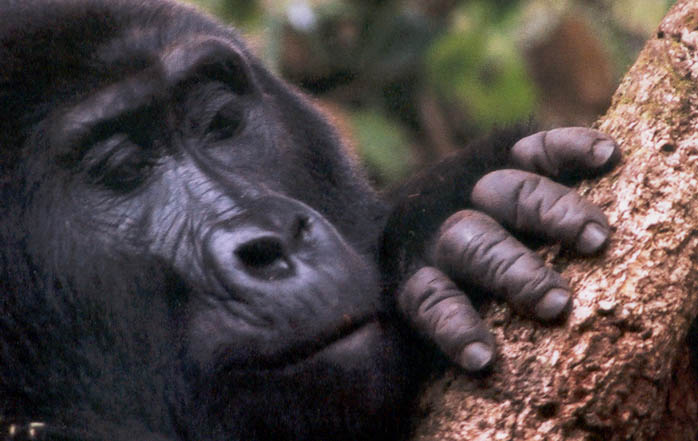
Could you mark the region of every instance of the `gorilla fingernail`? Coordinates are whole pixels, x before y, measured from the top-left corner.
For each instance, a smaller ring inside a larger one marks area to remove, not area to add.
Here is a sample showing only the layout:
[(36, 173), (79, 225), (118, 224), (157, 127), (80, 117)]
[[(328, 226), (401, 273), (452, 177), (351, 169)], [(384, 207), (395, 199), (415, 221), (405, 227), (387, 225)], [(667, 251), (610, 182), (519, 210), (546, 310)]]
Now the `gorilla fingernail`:
[(593, 149), (593, 153), (594, 161), (598, 167), (606, 165), (611, 159), (615, 154), (619, 155), (618, 149), (614, 141), (610, 139), (601, 139), (594, 145)]
[(490, 365), (494, 358), (494, 352), (492, 347), (481, 342), (474, 342), (467, 345), (462, 351), (459, 364), (468, 371), (474, 372), (482, 370)]
[(535, 313), (537, 317), (545, 321), (554, 320), (563, 316), (571, 309), (572, 303), (570, 292), (563, 289), (555, 288), (548, 291), (538, 303), (535, 308)]
[(577, 239), (577, 250), (582, 254), (588, 255), (593, 254), (601, 250), (606, 245), (609, 236), (609, 232), (607, 228), (595, 222), (588, 222)]

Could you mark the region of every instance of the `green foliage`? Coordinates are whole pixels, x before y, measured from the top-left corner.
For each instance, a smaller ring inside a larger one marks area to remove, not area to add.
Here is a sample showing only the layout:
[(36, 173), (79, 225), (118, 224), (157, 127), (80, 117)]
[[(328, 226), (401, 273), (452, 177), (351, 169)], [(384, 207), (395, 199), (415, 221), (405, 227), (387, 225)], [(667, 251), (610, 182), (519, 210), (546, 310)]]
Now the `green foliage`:
[(374, 16), (364, 31), (362, 48), (360, 58), (360, 68), (367, 80), (377, 83), (387, 81), (418, 69), (423, 62), (425, 55), (433, 41), (435, 34), (434, 26), (424, 17), (415, 14), (397, 13), (392, 9), (383, 9), (379, 16)]
[(484, 131), (497, 124), (526, 119), (534, 112), (536, 96), (533, 84), (526, 71), (524, 62), (516, 46), (510, 13), (497, 14), (487, 6), (487, 2), (471, 2), (459, 11), (455, 26), (443, 35), (432, 47), (427, 59), (428, 79), (431, 85), (446, 100), (458, 100), (468, 111), (477, 128)]
[(647, 35), (652, 32), (671, 5), (676, 2), (673, 0), (614, 0), (611, 4), (611, 10), (614, 20), (621, 24), (630, 31), (642, 35)]
[(190, 3), (194, 4), (224, 20), (235, 22), (238, 25), (253, 25), (258, 22), (263, 12), (258, 2), (254, 0), (184, 0)]
[[(462, 0), (450, 1), (390, 0), (381, 2), (364, 0), (184, 0), (198, 5), (224, 20), (235, 24), (254, 40), (256, 52), (270, 69), (319, 94), (348, 112), (359, 152), (374, 176), (383, 183), (393, 182), (410, 172), (415, 157), (430, 157), (443, 152), (425, 133), (424, 115), (431, 116), (420, 97), (436, 97), (439, 137), (460, 144), (498, 125), (544, 115), (537, 107), (539, 94), (545, 103), (546, 90), (536, 90), (528, 69), (521, 46), (535, 47), (547, 38), (565, 16), (581, 14), (610, 54), (608, 61), (620, 76), (674, 0)], [(416, 154), (415, 149), (423, 149), (424, 154)]]
[(405, 176), (409, 170), (410, 151), (408, 138), (400, 125), (391, 121), (384, 115), (374, 110), (355, 112), (351, 118), (353, 129), (358, 145), (359, 153), (371, 171), (383, 182), (393, 182)]

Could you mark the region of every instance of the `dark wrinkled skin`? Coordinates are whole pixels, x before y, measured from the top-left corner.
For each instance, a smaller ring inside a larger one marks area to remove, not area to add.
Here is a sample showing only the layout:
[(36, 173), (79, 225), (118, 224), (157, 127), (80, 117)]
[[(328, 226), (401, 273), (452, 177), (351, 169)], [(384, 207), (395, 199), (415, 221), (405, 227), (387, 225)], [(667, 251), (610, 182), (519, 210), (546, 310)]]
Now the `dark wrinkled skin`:
[(425, 367), (433, 363), (432, 347), (468, 371), (479, 371), (495, 361), (495, 342), (464, 293), (472, 287), (509, 302), (519, 312), (544, 321), (561, 320), (573, 305), (567, 283), (511, 234), (518, 233), (563, 244), (585, 256), (600, 251), (608, 241), (609, 227), (601, 211), (564, 187), (533, 172), (564, 181), (602, 173), (618, 162), (618, 148), (600, 132), (575, 127), (526, 136), (516, 128), (471, 145), (379, 198), (346, 153), (330, 124), (302, 97), (264, 69), (233, 32), (185, 7), (159, 1), (42, 0), (0, 1), (0, 146), (2, 221), (0, 225), (0, 415), (5, 422), (44, 421), (43, 439), (138, 440), (397, 440), (409, 426), (403, 416)]

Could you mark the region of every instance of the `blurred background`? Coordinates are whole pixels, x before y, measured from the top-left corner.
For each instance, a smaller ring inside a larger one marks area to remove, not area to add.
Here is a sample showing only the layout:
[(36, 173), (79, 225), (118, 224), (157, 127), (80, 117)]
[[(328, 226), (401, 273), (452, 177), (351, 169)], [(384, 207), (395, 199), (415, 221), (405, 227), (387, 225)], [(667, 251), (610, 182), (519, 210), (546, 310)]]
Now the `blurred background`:
[(317, 98), (317, 103), (331, 116), (346, 139), (367, 166), (371, 177), (378, 186), (385, 186), (455, 150), (495, 127), (533, 118), (544, 128), (565, 125), (589, 125), (605, 112), (617, 84), (674, 0), (212, 0), (187, 0), (239, 28), (270, 69)]

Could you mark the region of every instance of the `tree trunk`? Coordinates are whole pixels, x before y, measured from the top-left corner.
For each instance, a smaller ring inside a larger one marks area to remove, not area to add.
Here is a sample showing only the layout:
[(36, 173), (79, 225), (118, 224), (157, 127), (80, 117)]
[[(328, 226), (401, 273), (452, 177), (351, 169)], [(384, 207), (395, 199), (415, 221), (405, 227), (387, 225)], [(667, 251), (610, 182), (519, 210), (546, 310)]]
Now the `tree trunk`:
[(419, 407), (423, 415), (413, 440), (645, 440), (698, 441), (698, 380), (685, 341), (691, 321), (698, 315), (698, 106), (698, 1), (679, 0), (662, 22), (654, 38), (649, 41), (617, 91), (608, 114), (597, 123), (600, 129), (616, 138), (625, 154), (621, 165), (603, 179), (582, 185), (580, 192), (604, 208), (615, 230), (608, 250), (597, 258), (581, 259), (552, 247), (542, 251), (548, 261), (565, 275), (576, 293), (574, 310), (566, 324), (547, 327), (514, 315), (505, 305), (493, 304), (485, 314), (499, 344), (498, 360), (492, 374), (477, 379), (453, 368), (426, 388)]

